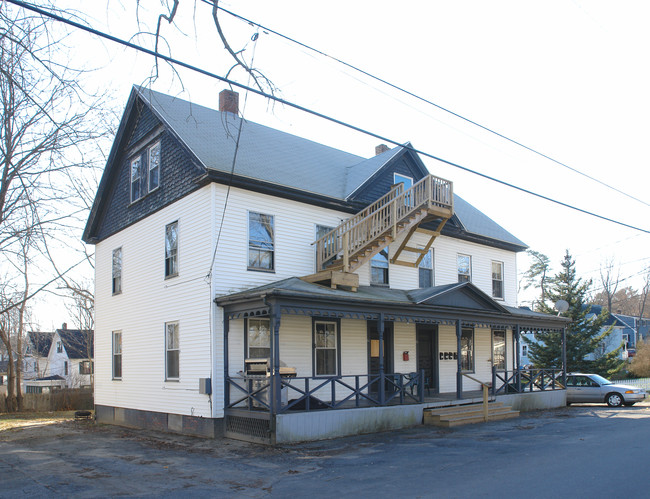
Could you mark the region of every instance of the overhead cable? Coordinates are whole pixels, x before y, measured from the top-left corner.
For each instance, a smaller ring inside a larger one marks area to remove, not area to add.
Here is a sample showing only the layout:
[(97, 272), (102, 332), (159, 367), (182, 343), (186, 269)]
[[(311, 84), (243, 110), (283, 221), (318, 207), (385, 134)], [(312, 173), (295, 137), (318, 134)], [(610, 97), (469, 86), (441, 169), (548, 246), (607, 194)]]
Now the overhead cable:
[(223, 82), (233, 86), (261, 96), (273, 101), (287, 106), (358, 132), (406, 149), (437, 161), (502, 185), (581, 213), (615, 224), (645, 233), (650, 234), (650, 230), (645, 229), (586, 210), (532, 191), (499, 179), (415, 148), (409, 145), (402, 144), (392, 139), (307, 108), (249, 86), (245, 85), (171, 57), (156, 52), (152, 50), (65, 18), (59, 15), (19, 0), (5, 0), (5, 1), (79, 29), (108, 40), (147, 54), (173, 64)]

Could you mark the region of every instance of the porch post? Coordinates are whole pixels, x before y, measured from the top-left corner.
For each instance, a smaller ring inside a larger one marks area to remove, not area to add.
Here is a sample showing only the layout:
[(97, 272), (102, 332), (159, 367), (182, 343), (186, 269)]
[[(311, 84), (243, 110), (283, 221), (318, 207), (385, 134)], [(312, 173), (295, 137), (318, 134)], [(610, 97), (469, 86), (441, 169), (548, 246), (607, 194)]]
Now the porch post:
[(514, 348), (516, 353), (515, 362), (516, 369), (519, 370), (521, 365), (520, 346), (521, 346), (520, 341), (520, 329), (518, 324), (513, 329)]
[(562, 328), (562, 364), (563, 368), (562, 383), (565, 388), (566, 386), (567, 366), (567, 362), (566, 339), (567, 341), (566, 327)]
[[(224, 407), (228, 407), (230, 403), (230, 394), (229, 371), (229, 319), (228, 315), (224, 309), (224, 380), (225, 384), (224, 389)], [(214, 380), (211, 380), (211, 383), (214, 384)]]
[(270, 398), (271, 414), (277, 414), (281, 408), (281, 389), (280, 366), (279, 333), (281, 318), (280, 312), (276, 305), (271, 305), (270, 310), (271, 344), (270, 360), (271, 368)]
[(456, 393), (457, 399), (462, 399), (463, 395), (462, 363), (461, 344), (461, 338), (462, 332), (461, 321), (460, 319), (456, 321), (457, 350), (457, 372), (456, 389)]
[(383, 406), (385, 402), (385, 393), (384, 350), (384, 316), (383, 312), (380, 312), (378, 318), (378, 325), (379, 347), (379, 374), (380, 376), (378, 394), (379, 392), (379, 401), (381, 406)]

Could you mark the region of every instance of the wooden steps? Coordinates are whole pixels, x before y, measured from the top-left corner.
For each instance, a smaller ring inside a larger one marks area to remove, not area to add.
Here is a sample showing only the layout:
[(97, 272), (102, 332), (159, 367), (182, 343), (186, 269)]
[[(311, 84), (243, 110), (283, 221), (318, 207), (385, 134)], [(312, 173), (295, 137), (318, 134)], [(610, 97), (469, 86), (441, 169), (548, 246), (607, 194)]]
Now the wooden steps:
[[(453, 427), (468, 424), (472, 424), (485, 422), (483, 407), (482, 403), (449, 407), (425, 409), (423, 415), (423, 424), (445, 427)], [(514, 418), (519, 416), (519, 411), (514, 411), (509, 407), (500, 402), (493, 402), (488, 404), (488, 421), (493, 421)]]

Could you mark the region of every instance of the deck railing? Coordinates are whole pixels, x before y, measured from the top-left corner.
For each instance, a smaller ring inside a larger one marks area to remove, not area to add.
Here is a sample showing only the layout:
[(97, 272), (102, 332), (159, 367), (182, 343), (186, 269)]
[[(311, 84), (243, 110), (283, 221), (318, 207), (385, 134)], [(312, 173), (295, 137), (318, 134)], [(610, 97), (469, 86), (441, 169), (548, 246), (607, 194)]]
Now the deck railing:
[(393, 405), (416, 404), (424, 402), (424, 372), (366, 375), (352, 375), (321, 378), (304, 377), (280, 378), (280, 407), (274, 407), (272, 393), (272, 377), (228, 377), (226, 387), (229, 402), (225, 409), (245, 409), (279, 413), (298, 410), (310, 411), (325, 409), (337, 409)]
[(324, 270), (326, 263), (341, 257), (345, 271), (351, 257), (382, 235), (389, 234), (396, 236), (398, 224), (420, 209), (426, 208), (430, 209), (437, 208), (447, 209), (453, 212), (453, 183), (444, 179), (428, 175), (404, 192), (403, 184), (398, 184), (389, 192), (360, 212), (346, 220), (337, 227), (323, 236), (315, 242), (317, 255), (317, 270)]
[(494, 395), (512, 393), (520, 393), (536, 391), (555, 390), (565, 389), (563, 382), (564, 370), (552, 368), (546, 369), (538, 369), (498, 370), (493, 367), (492, 378), (492, 392)]

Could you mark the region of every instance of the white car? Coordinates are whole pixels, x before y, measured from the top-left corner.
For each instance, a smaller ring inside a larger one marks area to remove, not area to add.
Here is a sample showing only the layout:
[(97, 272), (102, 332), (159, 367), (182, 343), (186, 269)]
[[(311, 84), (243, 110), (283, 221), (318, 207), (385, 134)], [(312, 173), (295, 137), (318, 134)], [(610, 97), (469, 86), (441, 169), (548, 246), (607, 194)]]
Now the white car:
[(630, 406), (645, 399), (646, 395), (646, 390), (625, 384), (614, 383), (596, 374), (571, 373), (567, 375), (567, 405), (574, 403), (606, 403), (611, 407)]

